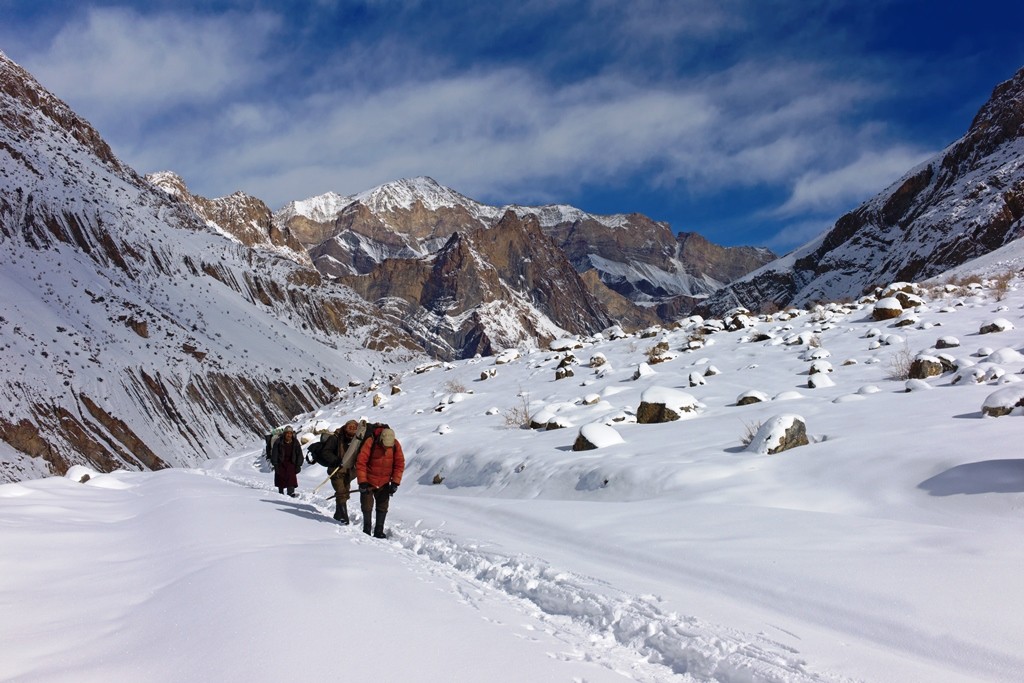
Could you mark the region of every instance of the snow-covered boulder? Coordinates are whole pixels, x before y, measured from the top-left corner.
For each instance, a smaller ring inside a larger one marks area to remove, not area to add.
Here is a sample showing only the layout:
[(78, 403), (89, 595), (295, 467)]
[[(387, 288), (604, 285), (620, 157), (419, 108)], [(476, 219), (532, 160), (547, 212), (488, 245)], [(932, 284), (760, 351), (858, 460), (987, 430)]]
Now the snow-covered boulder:
[(982, 413), (987, 416), (994, 417), (1009, 415), (1015, 411), (1020, 415), (1024, 409), (1024, 386), (1012, 385), (996, 390), (986, 398), (982, 406)]
[(909, 370), (909, 377), (915, 379), (927, 379), (927, 378), (941, 375), (943, 371), (943, 365), (940, 359), (934, 356), (923, 354), (919, 354), (911, 363)]
[(812, 389), (832, 387), (835, 386), (835, 382), (825, 373), (816, 373), (809, 376), (807, 384), (807, 387)]
[(746, 449), (747, 451), (767, 455), (778, 453), (796, 447), (809, 444), (804, 418), (794, 414), (784, 414), (773, 417), (761, 425)]
[(581, 427), (572, 448), (573, 451), (578, 451), (598, 449), (626, 442), (624, 440), (614, 428), (602, 423), (591, 423)]
[(634, 372), (632, 378), (636, 380), (656, 374), (656, 372), (651, 368), (649, 364), (645, 362), (641, 362)]
[(602, 332), (604, 337), (610, 340), (616, 340), (625, 338), (629, 336), (620, 325), (615, 325), (608, 328)]
[(643, 424), (660, 423), (674, 421), (687, 417), (695, 416), (700, 405), (698, 401), (692, 395), (675, 389), (662, 387), (651, 387), (642, 392), (640, 405), (637, 410), (637, 422)]
[(1004, 365), (1007, 364), (1024, 363), (1024, 355), (1014, 349), (1007, 347), (1003, 347), (988, 354), (986, 360), (990, 362)]
[(833, 372), (833, 367), (831, 363), (825, 360), (816, 360), (809, 366), (808, 374), (811, 375), (822, 373), (826, 374)]
[(602, 353), (598, 352), (591, 356), (589, 363), (590, 368), (598, 368), (605, 365), (607, 362), (606, 356)]
[(905, 384), (905, 392), (907, 393), (923, 391), (929, 390), (933, 388), (932, 386), (923, 380), (919, 379), (908, 379)]
[(690, 387), (702, 386), (706, 384), (705, 376), (699, 372), (695, 371), (690, 373), (688, 379), (688, 383)]
[(978, 333), (983, 334), (997, 333), (1011, 330), (1015, 328), (1012, 323), (1004, 318), (998, 318), (986, 324), (981, 326)]
[(899, 317), (903, 312), (903, 308), (898, 299), (892, 297), (888, 297), (879, 300), (873, 305), (872, 315), (873, 319), (879, 321), (893, 319)]
[(572, 422), (567, 418), (563, 416), (555, 416), (546, 422), (544, 429), (548, 431), (559, 429), (567, 428), (572, 426)]
[(985, 373), (980, 367), (966, 367), (956, 373), (956, 374), (951, 380), (951, 384), (956, 385), (964, 384), (962, 385), (980, 384), (985, 381)]
[(763, 402), (767, 402), (771, 399), (768, 395), (760, 391), (754, 390), (748, 390), (739, 395), (736, 401), (736, 405), (740, 406)]
[(960, 342), (955, 336), (943, 336), (936, 341), (935, 348), (938, 349), (955, 348), (960, 346)]
[(506, 364), (511, 362), (520, 358), (520, 352), (516, 349), (506, 349), (495, 356), (494, 363), (497, 365)]
[(549, 350), (559, 352), (582, 348), (584, 343), (578, 338), (561, 338), (550, 341), (549, 345)]

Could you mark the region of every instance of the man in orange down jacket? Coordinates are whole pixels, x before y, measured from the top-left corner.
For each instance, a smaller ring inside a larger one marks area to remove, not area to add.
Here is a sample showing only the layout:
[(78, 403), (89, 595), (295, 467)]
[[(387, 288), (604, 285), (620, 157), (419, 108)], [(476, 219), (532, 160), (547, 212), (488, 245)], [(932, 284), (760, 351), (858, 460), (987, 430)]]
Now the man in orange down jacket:
[(375, 538), (385, 538), (384, 525), (388, 511), (390, 497), (394, 495), (401, 481), (405, 463), (401, 444), (396, 440), (394, 431), (389, 428), (378, 428), (371, 438), (367, 438), (362, 445), (356, 461), (356, 474), (359, 484), (361, 510), (363, 515), (363, 533), (371, 535), (371, 516), (376, 504), (376, 518), (372, 534)]

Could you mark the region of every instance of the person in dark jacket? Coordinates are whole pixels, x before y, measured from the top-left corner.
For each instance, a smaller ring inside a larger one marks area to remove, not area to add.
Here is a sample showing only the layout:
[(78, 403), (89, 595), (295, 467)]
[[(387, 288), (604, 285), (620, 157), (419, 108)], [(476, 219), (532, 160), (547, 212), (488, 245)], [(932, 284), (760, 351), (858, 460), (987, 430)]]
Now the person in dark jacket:
[(275, 484), (278, 488), (279, 493), (285, 493), (285, 488), (289, 497), (296, 497), (295, 490), (298, 486), (297, 475), (301, 468), (303, 457), (301, 447), (291, 426), (287, 426), (280, 438), (276, 440), (272, 448), (271, 457), (271, 463), (275, 472)]
[(375, 538), (385, 538), (384, 525), (389, 508), (390, 497), (394, 495), (400, 485), (405, 463), (401, 444), (396, 440), (394, 431), (389, 428), (384, 428), (365, 439), (361, 447), (356, 462), (356, 473), (359, 483), (361, 509), (363, 516), (363, 533), (371, 534), (371, 516), (376, 505), (376, 518), (372, 534)]
[(336, 510), (333, 518), (346, 526), (350, 523), (347, 508), (347, 503), (350, 497), (350, 487), (355, 475), (355, 460), (358, 452), (359, 440), (357, 435), (360, 429), (359, 423), (354, 420), (349, 420), (344, 426), (335, 432), (325, 445), (325, 450), (330, 449), (330, 461), (338, 464), (328, 468), (331, 473), (331, 483), (335, 493)]

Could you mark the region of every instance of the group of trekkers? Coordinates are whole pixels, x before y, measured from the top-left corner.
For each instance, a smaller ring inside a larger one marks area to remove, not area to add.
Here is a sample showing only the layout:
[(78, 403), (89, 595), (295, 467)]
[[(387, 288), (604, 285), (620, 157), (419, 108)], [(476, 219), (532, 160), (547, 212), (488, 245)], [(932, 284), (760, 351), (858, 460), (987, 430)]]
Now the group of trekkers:
[[(379, 538), (387, 538), (384, 527), (390, 501), (400, 485), (405, 463), (402, 448), (390, 426), (368, 424), (364, 421), (349, 420), (341, 427), (311, 444), (305, 460), (308, 464), (317, 463), (326, 466), (334, 492), (335, 508), (334, 519), (345, 525), (350, 524), (347, 505), (353, 480), (357, 480), (363, 523), (363, 533)], [(274, 471), (274, 483), (280, 494), (296, 497), (297, 476), (305, 459), (293, 427), (285, 426), (279, 437), (268, 438), (267, 456)], [(371, 529), (374, 508), (376, 516)]]

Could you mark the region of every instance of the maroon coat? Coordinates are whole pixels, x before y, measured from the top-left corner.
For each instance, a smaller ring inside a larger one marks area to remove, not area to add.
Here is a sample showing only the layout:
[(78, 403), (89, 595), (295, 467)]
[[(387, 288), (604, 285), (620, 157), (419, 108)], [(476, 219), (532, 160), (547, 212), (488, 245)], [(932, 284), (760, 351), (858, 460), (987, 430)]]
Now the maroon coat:
[(275, 470), (275, 486), (279, 488), (294, 488), (298, 487), (297, 474), (301, 469), (303, 458), (302, 450), (297, 438), (293, 436), (291, 443), (286, 443), (283, 436), (276, 440), (272, 449), (271, 460)]

